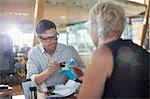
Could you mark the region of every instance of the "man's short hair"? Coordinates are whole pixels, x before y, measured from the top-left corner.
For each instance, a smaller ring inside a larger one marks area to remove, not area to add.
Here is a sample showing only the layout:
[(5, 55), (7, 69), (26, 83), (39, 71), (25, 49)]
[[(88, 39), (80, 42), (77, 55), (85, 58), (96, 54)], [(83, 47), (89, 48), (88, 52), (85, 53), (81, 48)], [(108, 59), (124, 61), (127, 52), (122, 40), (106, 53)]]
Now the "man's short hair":
[(45, 19), (46, 20), (42, 20), (37, 24), (36, 29), (37, 36), (39, 37), (47, 30), (54, 28), (56, 29), (56, 27), (55, 23), (49, 20)]

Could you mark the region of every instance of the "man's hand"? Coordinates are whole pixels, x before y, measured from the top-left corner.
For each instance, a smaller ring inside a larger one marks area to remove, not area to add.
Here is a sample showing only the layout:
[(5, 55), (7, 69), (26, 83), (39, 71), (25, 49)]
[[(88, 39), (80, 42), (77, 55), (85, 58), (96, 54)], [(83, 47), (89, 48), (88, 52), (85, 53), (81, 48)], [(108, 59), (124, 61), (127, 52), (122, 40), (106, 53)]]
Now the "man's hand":
[(58, 62), (54, 61), (53, 61), (49, 63), (48, 66), (48, 72), (49, 70), (52, 74), (53, 73), (59, 69), (60, 69), (60, 64)]
[(55, 61), (51, 62), (48, 64), (48, 68), (36, 76), (35, 80), (37, 84), (41, 84), (43, 82), (51, 75), (59, 69), (60, 67), (59, 63)]

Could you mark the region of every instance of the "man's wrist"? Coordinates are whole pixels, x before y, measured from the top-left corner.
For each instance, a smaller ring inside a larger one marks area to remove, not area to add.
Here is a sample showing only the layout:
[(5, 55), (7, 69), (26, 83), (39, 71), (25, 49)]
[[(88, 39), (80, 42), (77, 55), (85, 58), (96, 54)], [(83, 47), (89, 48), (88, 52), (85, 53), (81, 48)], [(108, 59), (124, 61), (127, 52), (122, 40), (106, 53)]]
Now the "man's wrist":
[(47, 68), (46, 71), (48, 74), (53, 74), (55, 70), (53, 69), (55, 68)]

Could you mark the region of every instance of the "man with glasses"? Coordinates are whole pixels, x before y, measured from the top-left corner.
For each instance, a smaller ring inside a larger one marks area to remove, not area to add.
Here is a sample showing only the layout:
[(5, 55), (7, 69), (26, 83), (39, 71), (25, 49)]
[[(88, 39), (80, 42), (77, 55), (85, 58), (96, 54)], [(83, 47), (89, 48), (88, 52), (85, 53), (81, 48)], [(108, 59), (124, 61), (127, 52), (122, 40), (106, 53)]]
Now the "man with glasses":
[(72, 58), (82, 67), (84, 67), (84, 64), (82, 60), (77, 52), (73, 47), (58, 43), (57, 39), (59, 34), (57, 33), (56, 26), (52, 21), (46, 20), (41, 20), (37, 26), (36, 28), (36, 32), (38, 37), (40, 41), (40, 43), (38, 44), (30, 50), (28, 55), (27, 70), (27, 78), (31, 78), (34, 82), (35, 84), (39, 85), (43, 83), (43, 81), (46, 85), (47, 86), (55, 86), (59, 84), (65, 84), (68, 79), (66, 76), (60, 73), (61, 66), (60, 65), (61, 62), (66, 62)]

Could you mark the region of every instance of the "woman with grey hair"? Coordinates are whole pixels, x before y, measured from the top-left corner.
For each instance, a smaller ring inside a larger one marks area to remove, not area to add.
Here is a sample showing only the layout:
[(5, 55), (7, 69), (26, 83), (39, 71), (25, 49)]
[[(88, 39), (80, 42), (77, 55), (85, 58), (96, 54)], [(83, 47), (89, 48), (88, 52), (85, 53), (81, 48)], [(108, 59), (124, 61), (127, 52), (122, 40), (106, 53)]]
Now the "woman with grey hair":
[(135, 44), (130, 40), (124, 40), (120, 38), (121, 35), (125, 27), (126, 21), (126, 19), (124, 11), (121, 7), (111, 2), (106, 1), (108, 2), (102, 2), (98, 3), (91, 9), (90, 14), (90, 19), (91, 25), (90, 30), (92, 39), (96, 47), (92, 55), (90, 64), (86, 69), (84, 73), (83, 82), (79, 95), (78, 99), (89, 99), (110, 98), (148, 98), (149, 96), (149, 53), (141, 47)]

